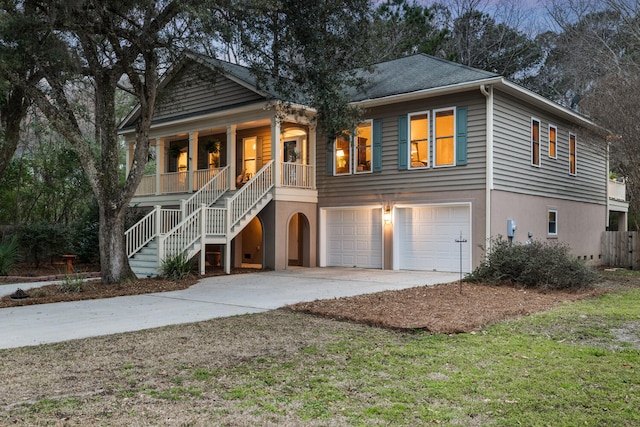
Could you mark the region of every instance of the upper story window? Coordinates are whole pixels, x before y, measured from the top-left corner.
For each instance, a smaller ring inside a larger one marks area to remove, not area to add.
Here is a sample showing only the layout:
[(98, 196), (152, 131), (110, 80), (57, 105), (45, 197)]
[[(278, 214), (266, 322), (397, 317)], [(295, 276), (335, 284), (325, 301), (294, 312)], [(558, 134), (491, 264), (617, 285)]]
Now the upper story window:
[(554, 159), (557, 158), (557, 129), (554, 125), (549, 125), (549, 148), (548, 146), (549, 153), (549, 157)]
[(366, 173), (372, 171), (372, 124), (370, 120), (357, 127), (354, 142), (356, 148), (355, 155), (355, 173)]
[(445, 110), (436, 110), (434, 121), (434, 146), (435, 150), (434, 159), (436, 167), (443, 166), (455, 166), (455, 153), (456, 149), (455, 144), (455, 109), (447, 109)]
[(577, 147), (576, 136), (570, 133), (569, 136), (569, 173), (572, 175), (577, 175)]
[(431, 166), (437, 167), (456, 166), (462, 166), (467, 164), (468, 160), (467, 156), (468, 128), (467, 124), (468, 110), (467, 106), (464, 106), (405, 114), (398, 117), (398, 170), (419, 169), (425, 169)]
[(351, 138), (349, 132), (343, 132), (336, 138), (335, 145), (335, 169), (334, 171), (335, 175), (351, 174), (351, 145), (350, 140)]
[(531, 121), (531, 164), (535, 166), (540, 166), (540, 121), (536, 119), (532, 118)]
[(335, 166), (334, 175), (340, 175), (366, 173), (372, 172), (372, 141), (373, 133), (371, 121), (367, 121), (357, 126), (354, 135), (347, 131), (343, 131), (336, 139), (334, 152)]
[(429, 166), (429, 153), (430, 149), (429, 144), (429, 115), (429, 112), (409, 114), (409, 136), (410, 140), (409, 161), (409, 168), (423, 168)]

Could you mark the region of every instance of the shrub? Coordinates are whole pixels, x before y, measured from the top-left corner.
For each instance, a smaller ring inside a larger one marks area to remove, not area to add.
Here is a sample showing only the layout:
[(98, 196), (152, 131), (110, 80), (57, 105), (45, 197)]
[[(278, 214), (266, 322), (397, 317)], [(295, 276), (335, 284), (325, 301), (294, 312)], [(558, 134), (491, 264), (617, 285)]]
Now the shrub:
[(61, 225), (42, 222), (37, 223), (21, 225), (19, 233), (20, 235), (20, 242), (24, 252), (24, 256), (28, 258), (37, 267), (43, 261), (68, 252), (71, 250), (70, 235), (69, 231)]
[(491, 248), (483, 262), (466, 278), (471, 281), (486, 282), (494, 284), (507, 281), (527, 287), (547, 289), (567, 289), (578, 288), (593, 283), (597, 278), (597, 273), (578, 259), (570, 254), (568, 245), (561, 243), (548, 244), (538, 241), (534, 241), (529, 244), (512, 244), (500, 236), (492, 241)]
[(5, 276), (9, 275), (10, 271), (13, 266), (18, 260), (19, 250), (18, 241), (15, 235), (10, 239), (4, 239), (0, 244), (0, 276)]
[(162, 263), (160, 270), (160, 275), (170, 280), (179, 280), (187, 278), (191, 274), (192, 264), (185, 254), (181, 253), (174, 256), (166, 258)]
[(88, 208), (81, 218), (77, 222), (72, 225), (73, 233), (73, 253), (77, 255), (79, 261), (86, 263), (92, 263), (99, 262), (100, 258), (99, 247), (99, 209), (97, 203), (93, 202)]
[(82, 292), (84, 283), (84, 279), (78, 275), (66, 275), (61, 284), (60, 289), (63, 293), (75, 293)]

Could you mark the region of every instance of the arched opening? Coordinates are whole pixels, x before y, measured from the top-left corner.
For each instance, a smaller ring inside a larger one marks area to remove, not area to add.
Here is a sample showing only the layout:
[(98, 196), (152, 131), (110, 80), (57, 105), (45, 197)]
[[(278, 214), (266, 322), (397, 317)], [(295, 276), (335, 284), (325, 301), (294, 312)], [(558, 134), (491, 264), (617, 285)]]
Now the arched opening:
[(241, 252), (240, 250), (241, 260), (236, 265), (240, 264), (242, 267), (249, 268), (263, 268), (263, 229), (262, 224), (259, 218), (255, 217), (244, 229), (241, 234)]
[(299, 266), (310, 267), (310, 226), (307, 217), (301, 213), (295, 213), (290, 217), (288, 225), (287, 260), (287, 266)]

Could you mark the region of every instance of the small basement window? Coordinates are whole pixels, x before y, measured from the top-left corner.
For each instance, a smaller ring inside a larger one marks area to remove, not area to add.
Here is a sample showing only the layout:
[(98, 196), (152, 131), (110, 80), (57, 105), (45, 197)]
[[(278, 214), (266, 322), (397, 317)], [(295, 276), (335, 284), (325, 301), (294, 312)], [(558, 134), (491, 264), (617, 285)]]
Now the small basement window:
[(557, 236), (558, 232), (558, 228), (557, 215), (558, 215), (557, 210), (548, 210), (548, 235), (551, 236)]

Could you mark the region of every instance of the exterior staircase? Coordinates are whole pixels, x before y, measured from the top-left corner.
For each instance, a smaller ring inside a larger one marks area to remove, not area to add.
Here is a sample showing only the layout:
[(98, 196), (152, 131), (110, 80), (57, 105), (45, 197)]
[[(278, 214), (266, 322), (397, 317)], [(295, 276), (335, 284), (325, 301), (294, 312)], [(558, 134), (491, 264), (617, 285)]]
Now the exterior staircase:
[[(204, 275), (204, 249), (206, 244), (217, 244), (229, 246), (232, 239), (244, 229), (273, 198), (272, 190), (275, 184), (272, 160), (240, 189), (230, 191), (229, 167), (224, 168), (197, 192), (183, 202), (180, 210), (163, 209), (159, 206), (133, 226), (125, 233), (128, 257), (131, 268), (138, 277), (152, 277), (158, 275), (163, 260), (183, 253), (189, 260), (200, 252), (200, 271)], [(224, 264), (225, 272), (230, 273), (230, 251), (226, 248)]]

